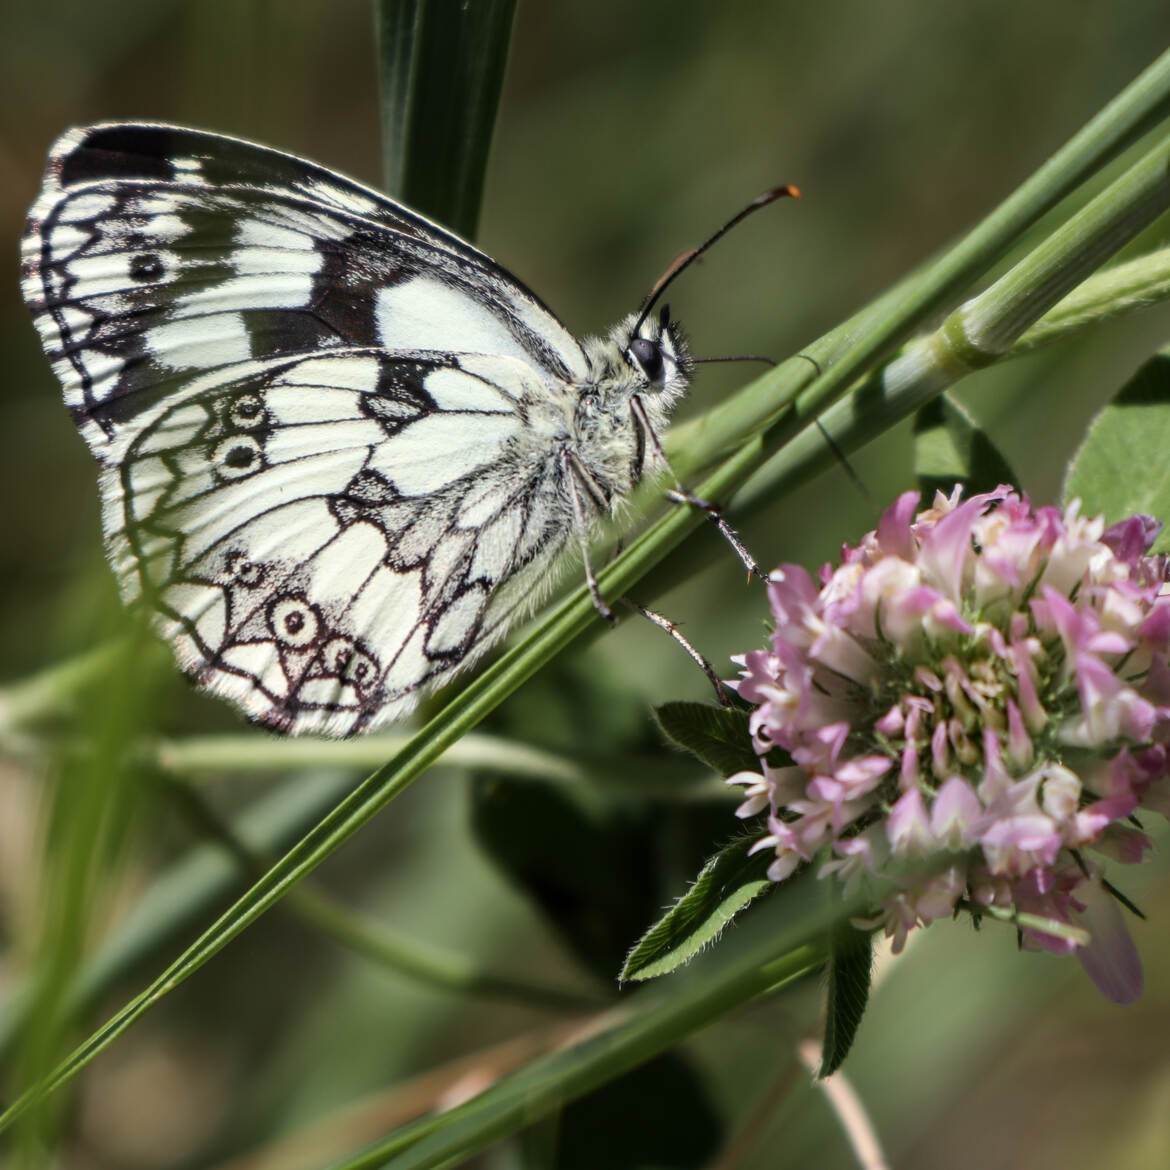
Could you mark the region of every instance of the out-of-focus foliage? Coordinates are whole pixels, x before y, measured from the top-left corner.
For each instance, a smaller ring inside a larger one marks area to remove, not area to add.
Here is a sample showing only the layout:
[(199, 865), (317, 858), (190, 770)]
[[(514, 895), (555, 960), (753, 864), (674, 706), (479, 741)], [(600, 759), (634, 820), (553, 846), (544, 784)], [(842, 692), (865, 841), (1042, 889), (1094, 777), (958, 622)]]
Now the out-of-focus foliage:
[[(697, 354), (790, 353), (945, 244), (1003, 196), (1170, 41), (1170, 12), (1155, 0), (1127, 0), (1107, 10), (1078, 0), (884, 5), (848, 0), (756, 6), (577, 0), (520, 6), (478, 242), (537, 291), (577, 333), (603, 329), (634, 306), (669, 262), (763, 188), (797, 182), (806, 198), (765, 212), (737, 230), (671, 291)], [(257, 0), (107, 0), (37, 5), (0, 2), (0, 227), (12, 268), (0, 285), (0, 340), (7, 360), (0, 400), (0, 680), (15, 680), (95, 644), (121, 623), (102, 553), (94, 468), (65, 411), (17, 293), (15, 245), (50, 142), (67, 124), (118, 117), (161, 118), (242, 134), (376, 182), (379, 170), (372, 20), (366, 4)], [(548, 1013), (425, 989), (351, 957), (279, 909), (248, 932), (87, 1072), (67, 1124), (63, 1162), (106, 1167), (212, 1166), (312, 1127), (320, 1146), (299, 1134), (284, 1165), (320, 1165), (432, 1101), (425, 1084), (395, 1085), (481, 1048), (491, 1070), (520, 1058), (504, 1042), (539, 1051), (558, 1038)], [(1160, 1165), (1170, 1156), (1169, 1066), (1161, 1044), (1170, 1011), (1170, 948), (1158, 902), (1170, 887), (1157, 863), (1126, 888), (1152, 915), (1136, 932), (1149, 977), (1145, 999), (1124, 1012), (1103, 1003), (1073, 963), (1015, 952), (1012, 933), (937, 927), (880, 979), (847, 1067), (899, 1167)], [(519, 972), (605, 995), (617, 991), (594, 978), (472, 837), (469, 778), (447, 770), (419, 783), (327, 865), (321, 881), (405, 934)], [(624, 622), (545, 672), (497, 713), (489, 728), (635, 777), (665, 766), (651, 704), (706, 697), (703, 677), (650, 625)], [(1170, 333), (1170, 311), (1160, 308), (965, 382), (958, 392), (1039, 503), (1056, 500), (1066, 461), (1089, 419)], [(756, 1005), (693, 1040), (672, 1075), (706, 1100), (697, 1118), (732, 1130), (791, 1068), (794, 1042), (817, 1023), (815, 987)], [(38, 855), (51, 776), (17, 756), (0, 758), (0, 993), (10, 991), (37, 946), (43, 920)], [(729, 676), (728, 655), (758, 644), (764, 603), (714, 536), (699, 535), (653, 598)], [(873, 525), (877, 513), (841, 473), (832, 473), (745, 524), (746, 543), (767, 567), (784, 559), (814, 565)], [(165, 799), (142, 797), (92, 879), (86, 947), (99, 939), (157, 872), (184, 853), (194, 833)], [(821, 1098), (800, 1077), (741, 1166), (853, 1164)], [(164, 663), (150, 718), (161, 734), (240, 727), (225, 705), (191, 694)], [(859, 455), (856, 465), (877, 502), (913, 485), (908, 425)], [(678, 839), (654, 855), (657, 912), (694, 876), (694, 841)], [(228, 816), (280, 782), (207, 781), (207, 797)], [(746, 367), (705, 367), (684, 414), (720, 399)], [(174, 951), (170, 942), (101, 1009), (119, 1004)], [(499, 1152), (483, 1165), (516, 1165)]]

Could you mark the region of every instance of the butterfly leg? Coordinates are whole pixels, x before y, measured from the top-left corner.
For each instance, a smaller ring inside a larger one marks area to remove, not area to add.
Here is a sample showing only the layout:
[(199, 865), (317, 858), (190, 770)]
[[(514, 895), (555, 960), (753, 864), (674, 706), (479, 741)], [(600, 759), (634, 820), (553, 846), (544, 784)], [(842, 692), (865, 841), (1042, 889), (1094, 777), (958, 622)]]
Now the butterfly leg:
[(701, 498), (682, 485), (673, 469), (640, 399), (635, 395), (630, 401), (635, 418), (658, 462), (667, 469), (675, 481), (675, 487), (666, 491), (664, 496), (674, 502), (686, 504), (706, 513), (750, 574), (766, 581), (766, 575), (752, 556), (735, 530), (723, 516), (720, 506)]
[(712, 665), (679, 630), (676, 624), (663, 615), (644, 607), (627, 596), (619, 598), (622, 603), (643, 616), (672, 637), (701, 668), (713, 687), (718, 701), (723, 708), (732, 706), (725, 687)]
[(587, 586), (596, 611), (611, 625), (616, 625), (618, 619), (601, 595), (597, 580), (590, 563), (589, 552), (588, 526), (586, 522), (580, 492), (584, 489), (601, 509), (608, 508), (608, 502), (573, 451), (565, 451), (562, 456), (564, 472), (564, 481), (570, 505), (574, 531), (579, 541), (585, 572)]
[[(601, 489), (573, 451), (566, 451), (562, 457), (566, 488), (569, 499), (574, 529), (578, 536), (584, 562), (587, 583), (595, 608), (612, 626), (617, 624), (617, 617), (603, 599), (589, 561), (588, 533), (581, 496), (583, 490), (600, 510), (609, 505)], [(619, 600), (629, 608), (639, 613), (672, 637), (701, 668), (713, 687), (720, 705), (726, 707), (731, 705), (724, 685), (708, 660), (695, 648), (670, 619), (637, 603), (626, 595)]]

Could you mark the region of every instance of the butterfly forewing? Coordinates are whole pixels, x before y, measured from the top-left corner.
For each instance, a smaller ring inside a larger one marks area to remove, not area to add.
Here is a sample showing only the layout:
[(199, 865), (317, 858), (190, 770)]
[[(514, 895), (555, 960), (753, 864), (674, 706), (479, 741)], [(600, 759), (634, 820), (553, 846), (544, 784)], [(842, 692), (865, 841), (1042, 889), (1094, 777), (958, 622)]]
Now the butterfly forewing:
[(125, 596), (149, 603), (182, 663), (200, 682), (232, 698), (254, 718), (282, 730), (349, 734), (397, 716), (412, 707), (421, 691), (473, 657), (548, 585), (550, 560), (572, 528), (552, 439), (589, 367), (580, 345), (532, 294), (472, 246), (373, 191), (299, 159), (233, 139), (158, 125), (109, 125), (68, 132), (57, 145), (24, 242), (24, 291), (79, 428), (101, 462), (106, 536)]
[[(70, 132), (55, 147), (44, 192), (33, 209), (25, 245), (25, 291), (71, 406), (108, 436), (145, 401), (165, 395), (178, 376), (244, 360), (346, 345), (513, 354), (560, 380), (582, 378), (587, 370), (580, 346), (538, 300), (480, 252), (393, 202), (300, 160), (232, 139), (166, 127), (114, 125)], [(90, 428), (86, 435), (95, 446), (101, 438)]]

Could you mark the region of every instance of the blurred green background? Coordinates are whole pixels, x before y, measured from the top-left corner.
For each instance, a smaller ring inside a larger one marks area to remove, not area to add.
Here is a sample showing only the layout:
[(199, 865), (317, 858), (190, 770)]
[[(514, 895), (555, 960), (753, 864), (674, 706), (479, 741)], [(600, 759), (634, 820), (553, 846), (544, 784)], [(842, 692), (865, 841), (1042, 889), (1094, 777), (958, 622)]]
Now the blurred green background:
[[(670, 299), (698, 354), (788, 353), (835, 324), (988, 211), (1170, 42), (1170, 9), (1155, 0), (873, 4), (852, 0), (752, 5), (579, 0), (520, 6), (478, 243), (539, 293), (578, 334), (602, 330), (633, 307), (667, 264), (763, 188), (794, 181), (806, 196), (755, 216), (679, 282)], [(374, 182), (380, 173), (372, 15), (358, 0), (132, 0), (36, 4), (0, 2), (0, 236), (9, 241), (10, 277), (0, 283), (0, 338), (7, 366), (0, 398), (0, 681), (12, 682), (97, 644), (121, 623), (102, 552), (94, 467), (68, 417), (17, 292), (16, 244), (51, 141), (67, 125), (108, 118), (168, 119), (265, 141)], [(519, 1034), (543, 1036), (556, 1017), (521, 1006), (458, 1000), (372, 968), (277, 909), (168, 1000), (87, 1073), (63, 1123), (61, 1165), (100, 1168), (317, 1165), (390, 1127), (404, 1099), (394, 1083)], [(1152, 915), (1136, 932), (1149, 976), (1145, 999), (1124, 1011), (1103, 1002), (1073, 962), (1015, 953), (1011, 931), (939, 925), (888, 972), (847, 1067), (898, 1167), (1170, 1165), (1170, 953), (1160, 901), (1170, 890), (1163, 858), (1125, 885)], [(398, 930), (509, 969), (588, 988), (590, 979), (532, 902), (494, 867), (471, 831), (472, 779), (449, 768), (421, 781), (327, 865), (321, 880)], [(48, 825), (44, 795), (94, 776), (61, 755), (79, 726), (66, 723), (45, 741), (0, 755), (0, 992), (9, 993), (47, 942), (42, 925), (63, 922), (92, 946), (198, 834), (146, 784), (124, 797), (134, 814), (87, 881), (83, 921), (53, 909), (62, 867), (41, 864)], [(610, 766), (614, 777), (664, 762), (648, 708), (668, 698), (705, 697), (703, 679), (657, 631), (628, 621), (548, 669), (495, 716), (491, 729)], [(1089, 418), (1170, 332), (1170, 309), (1159, 308), (964, 383), (961, 393), (1039, 502), (1057, 498), (1064, 465)], [(712, 1027), (687, 1047), (687, 1062), (716, 1122), (734, 1132), (789, 1068), (793, 1043), (817, 1023), (812, 985)], [(670, 614), (717, 665), (762, 640), (763, 601), (726, 549), (702, 535), (639, 595)], [(747, 543), (762, 562), (820, 563), (875, 523), (875, 509), (837, 470), (743, 523)], [(800, 1075), (737, 1167), (853, 1164), (820, 1099)], [(168, 735), (242, 728), (226, 705), (194, 694), (164, 667), (147, 728)], [(693, 872), (676, 863), (703, 844), (620, 865), (635, 922), (679, 893)], [(857, 468), (879, 505), (910, 485), (908, 429), (902, 427), (857, 456)], [(291, 780), (206, 779), (206, 796), (227, 815)], [(744, 378), (743, 367), (704, 368), (683, 416), (716, 401)], [(102, 1018), (195, 933), (190, 926), (110, 994)], [(335, 1136), (320, 1152), (297, 1136), (291, 1161), (251, 1156), (309, 1124)], [(729, 806), (710, 811), (708, 849), (735, 831)], [(647, 1095), (639, 1127), (666, 1130), (673, 1118)], [(479, 1161), (497, 1170), (523, 1164), (512, 1145)], [(608, 888), (593, 910), (608, 918), (624, 891)], [(636, 834), (604, 841), (600, 849), (643, 848)], [(587, 862), (578, 875), (587, 916), (591, 875)]]

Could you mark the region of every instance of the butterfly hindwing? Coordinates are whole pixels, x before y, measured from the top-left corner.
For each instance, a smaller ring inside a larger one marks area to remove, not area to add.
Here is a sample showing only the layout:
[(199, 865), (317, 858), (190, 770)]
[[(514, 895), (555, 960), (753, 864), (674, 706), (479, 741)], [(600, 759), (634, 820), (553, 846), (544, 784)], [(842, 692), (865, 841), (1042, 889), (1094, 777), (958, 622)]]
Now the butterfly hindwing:
[(532, 374), (517, 359), (426, 353), (392, 356), (376, 348), (238, 365), (189, 386), (160, 405), (102, 477), (107, 538), (125, 595), (147, 600), (184, 666), (202, 683), (231, 696), (256, 718), (282, 730), (350, 734), (409, 710), (420, 693), (491, 644), (515, 610), (529, 607), (567, 530), (557, 466), (528, 460), (524, 441), (526, 397), (533, 391)]

